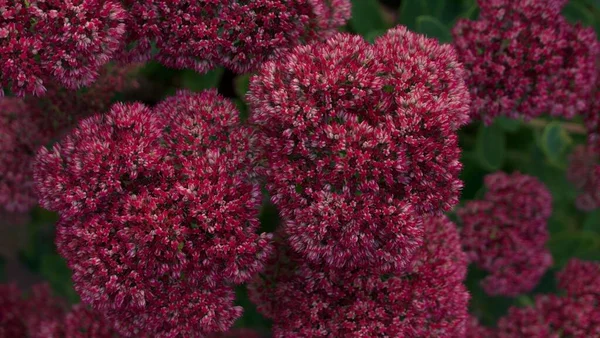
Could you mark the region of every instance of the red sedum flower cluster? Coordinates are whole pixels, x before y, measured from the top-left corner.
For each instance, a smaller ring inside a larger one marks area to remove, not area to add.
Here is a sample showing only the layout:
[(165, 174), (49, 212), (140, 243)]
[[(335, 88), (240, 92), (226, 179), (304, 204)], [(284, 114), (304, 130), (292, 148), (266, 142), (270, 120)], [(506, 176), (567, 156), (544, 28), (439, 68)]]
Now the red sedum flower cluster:
[(544, 338), (548, 337), (552, 338), (567, 337), (579, 338), (596, 337), (600, 336), (600, 308), (597, 304), (600, 300), (600, 291), (598, 287), (600, 279), (600, 262), (586, 262), (574, 259), (570, 261), (562, 271), (557, 274), (559, 285), (567, 291), (567, 295), (562, 297), (555, 295), (540, 295), (536, 297), (535, 303), (532, 307), (520, 308), (511, 308), (507, 316), (499, 320), (497, 337), (502, 338), (523, 337)]
[[(350, 18), (350, 0), (267, 0), (259, 1), (237, 0), (200, 1), (182, 0), (172, 1), (154, 0), (123, 0), (129, 14), (127, 25), (128, 29), (126, 41), (129, 47), (126, 56), (127, 60), (146, 61), (154, 57), (167, 66), (177, 68), (190, 68), (202, 73), (220, 65), (239, 73), (255, 70), (257, 66), (281, 52), (302, 42), (308, 42), (326, 37)], [(152, 47), (155, 43), (157, 50), (153, 57)]]
[(47, 94), (44, 98), (27, 97), (23, 99), (6, 97), (0, 98), (0, 210), (11, 212), (27, 212), (38, 202), (34, 191), (33, 176), (33, 161), (38, 148), (58, 138), (76, 123), (78, 119), (106, 110), (115, 92), (119, 92), (136, 85), (135, 81), (130, 80), (129, 74), (135, 70), (136, 66), (129, 67), (107, 67), (102, 70), (100, 78), (84, 93), (78, 93), (68, 92), (55, 83), (49, 83)]
[(250, 286), (250, 297), (257, 305), (260, 312), (273, 320), (273, 334), (277, 337), (463, 337), (465, 330), (469, 295), (463, 283), (466, 273), (466, 255), (461, 251), (459, 236), (455, 225), (444, 216), (426, 217), (424, 222), (425, 234), (424, 243), (403, 273), (393, 274), (374, 274), (362, 269), (333, 270), (325, 264), (317, 264), (305, 260), (282, 245), (265, 273), (257, 277)]
[(421, 215), (447, 211), (457, 203), (462, 183), (458, 178), (461, 167), (456, 130), (468, 121), (469, 98), (463, 79), (463, 71), (452, 48), (398, 26), (370, 45), (359, 36), (340, 33), (324, 42), (298, 47), (282, 58), (266, 63), (252, 80), (247, 98), (252, 111), (251, 120), (259, 130), (260, 146), (267, 163), (266, 177), (268, 190), (283, 219), (286, 238), (294, 251), (313, 263), (324, 263), (333, 268), (363, 268), (381, 272), (399, 271), (406, 267), (422, 241), (423, 233)]
[(532, 118), (545, 114), (571, 119), (576, 115), (587, 113), (590, 109), (596, 87), (597, 69), (600, 46), (593, 29), (569, 24), (559, 11), (566, 4), (567, 0), (479, 0), (481, 10), (477, 21), (460, 20), (453, 30), (454, 44), (468, 73), (467, 82), (473, 98), (472, 117), (482, 120), (489, 125), (496, 116), (504, 115), (513, 118)]
[(57, 226), (56, 245), (72, 270), (75, 287), (84, 302), (108, 317), (123, 335), (136, 336), (146, 333), (166, 337), (200, 335), (226, 331), (241, 313), (241, 308), (234, 305), (234, 285), (245, 282), (262, 267), (271, 250), (269, 234), (257, 235), (259, 206), (261, 201), (260, 189), (255, 179), (254, 136), (250, 128), (239, 125), (237, 108), (213, 91), (197, 94), (182, 92), (151, 109), (141, 104), (116, 104), (106, 115), (96, 115), (80, 122), (78, 126), (50, 150), (44, 148), (39, 151), (35, 168), (36, 184), (42, 206), (60, 213), (61, 220)]
[(113, 59), (128, 62), (158, 60), (168, 67), (193, 69), (199, 72), (205, 72), (217, 66), (224, 66), (240, 73), (254, 70), (263, 62), (298, 44), (326, 38), (350, 18), (350, 0), (268, 0), (258, 1), (236, 0), (199, 1), (181, 0), (174, 1), (152, 0), (135, 1), (131, 0), (32, 0), (28, 1), (0, 0), (0, 95), (4, 86), (19, 96), (31, 95), (40, 96), (46, 92), (46, 83), (54, 80), (70, 90), (89, 85), (96, 80), (102, 66)]
[(592, 211), (600, 206), (600, 153), (593, 148), (580, 145), (574, 149), (569, 158), (569, 166), (567, 170), (567, 179), (580, 191), (580, 195), (576, 199), (576, 207), (584, 211)]
[(0, 0), (0, 86), (10, 88), (13, 93), (19, 96), (30, 94), (40, 96), (46, 92), (45, 83), (50, 80), (56, 81), (66, 88), (73, 89), (89, 85), (98, 77), (100, 68), (110, 60), (115, 52), (122, 48), (122, 39), (124, 35), (126, 14), (119, 2), (98, 0), (34, 0), (28, 1)]
[(482, 286), (489, 295), (515, 296), (532, 290), (552, 263), (551, 253), (544, 247), (548, 238), (547, 223), (551, 213), (552, 197), (546, 187), (534, 177), (518, 173), (509, 174), (498, 172), (485, 177), (486, 194), (482, 200), (469, 202), (462, 208), (458, 210), (458, 215), (463, 225), (461, 235), (462, 244), (471, 262), (490, 274), (482, 280)]

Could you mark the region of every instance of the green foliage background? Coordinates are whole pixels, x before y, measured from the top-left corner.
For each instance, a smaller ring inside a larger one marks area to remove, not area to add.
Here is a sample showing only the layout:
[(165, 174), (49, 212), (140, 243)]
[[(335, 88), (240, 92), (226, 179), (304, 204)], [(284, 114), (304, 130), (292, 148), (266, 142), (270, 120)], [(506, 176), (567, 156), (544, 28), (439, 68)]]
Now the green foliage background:
[[(462, 178), (465, 183), (461, 203), (479, 197), (483, 191), (482, 183), (484, 175), (498, 170), (511, 171), (517, 170), (537, 177), (543, 181), (553, 194), (553, 213), (548, 226), (552, 236), (548, 245), (556, 262), (533, 293), (516, 298), (492, 297), (485, 295), (478, 284), (484, 273), (475, 269), (470, 269), (467, 284), (472, 294), (471, 311), (483, 320), (484, 324), (493, 325), (498, 318), (504, 314), (509, 306), (530, 304), (534, 293), (556, 292), (554, 274), (571, 256), (592, 260), (600, 260), (600, 209), (589, 213), (582, 213), (573, 206), (577, 193), (565, 178), (566, 160), (574, 145), (585, 143), (585, 135), (566, 132), (562, 122), (546, 119), (534, 124), (499, 117), (491, 126), (487, 127), (479, 123), (473, 123), (460, 131), (460, 141), (463, 152), (462, 160), (464, 167)], [(397, 10), (383, 7), (377, 0), (353, 0), (352, 18), (344, 30), (362, 35), (370, 41), (398, 23), (406, 25), (411, 29), (446, 42), (451, 42), (450, 29), (459, 18), (477, 18), (478, 10), (475, 0), (404, 0)], [(52, 228), (46, 225), (56, 222), (57, 215), (37, 208), (32, 214), (32, 221), (27, 226), (29, 236), (28, 243), (19, 254), (19, 259), (29, 269), (49, 282), (56, 292), (74, 303), (79, 301), (72, 287), (70, 271), (54, 248)], [(156, 63), (150, 63), (144, 67), (142, 74), (153, 87), (152, 95), (143, 99), (151, 104), (181, 88), (197, 91), (221, 86), (228, 81), (234, 85), (228, 94), (238, 105), (244, 117), (248, 115), (243, 98), (248, 88), (249, 74), (237, 76), (222, 69), (216, 69), (204, 75), (199, 75), (192, 71), (179, 71), (168, 69)], [(593, 27), (600, 36), (600, 0), (571, 0), (563, 11), (570, 21)], [(245, 308), (244, 316), (236, 322), (237, 327), (267, 328), (270, 323), (257, 313), (255, 307), (249, 302), (244, 286), (238, 289), (238, 303)], [(262, 228), (267, 231), (274, 229), (278, 221), (276, 210), (266, 201), (261, 214)], [(8, 277), (4, 272), (5, 260), (0, 257), (0, 281)]]

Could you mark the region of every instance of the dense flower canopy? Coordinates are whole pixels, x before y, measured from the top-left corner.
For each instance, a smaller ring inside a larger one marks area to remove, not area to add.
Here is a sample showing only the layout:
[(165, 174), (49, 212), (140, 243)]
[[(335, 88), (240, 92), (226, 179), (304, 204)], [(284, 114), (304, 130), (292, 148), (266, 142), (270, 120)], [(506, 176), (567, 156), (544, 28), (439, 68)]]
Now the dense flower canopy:
[(61, 220), (57, 227), (57, 247), (73, 271), (75, 286), (83, 301), (115, 321), (122, 334), (134, 336), (145, 331), (164, 336), (226, 331), (241, 313), (241, 308), (233, 306), (234, 294), (232, 285), (249, 280), (252, 274), (260, 270), (270, 251), (269, 234), (257, 235), (260, 191), (253, 174), (255, 164), (252, 153), (253, 133), (249, 128), (239, 125), (237, 108), (213, 91), (197, 94), (182, 92), (151, 109), (139, 103), (114, 105), (109, 113), (85, 119), (50, 151), (44, 148), (38, 154), (36, 169), (37, 186), (41, 204), (60, 213)]
[(480, 9), (479, 19), (473, 21), (461, 19), (453, 29), (454, 44), (467, 71), (467, 83), (473, 98), (472, 117), (490, 124), (496, 116), (504, 115), (513, 118), (523, 117), (527, 119), (546, 114), (568, 118), (589, 112), (596, 85), (597, 70), (600, 47), (593, 29), (569, 24), (559, 11), (568, 2), (564, 0), (479, 0)]
[(456, 226), (444, 216), (427, 217), (425, 223), (425, 241), (406, 272), (395, 275), (390, 274), (382, 275), (372, 274), (360, 269), (335, 270), (325, 265), (320, 265), (305, 261), (282, 246), (264, 274), (256, 278), (250, 286), (251, 298), (257, 305), (260, 312), (274, 321), (273, 333), (275, 337), (374, 337), (378, 336), (401, 337), (458, 337), (464, 335), (467, 316), (467, 305), (469, 296), (462, 282), (466, 274), (466, 258), (461, 249)]
[(131, 60), (146, 61), (152, 58), (152, 44), (155, 43), (157, 48), (155, 58), (169, 67), (194, 69), (199, 72), (205, 72), (219, 65), (224, 66), (241, 73), (253, 70), (262, 63), (283, 51), (300, 43), (324, 38), (346, 22), (350, 16), (350, 2), (346, 0), (274, 0), (258, 1), (236, 0), (199, 1), (182, 0), (174, 1), (152, 0), (137, 1), (125, 0), (125, 5), (130, 13), (127, 24), (128, 29), (126, 58)]
[(469, 202), (457, 212), (463, 226), (461, 232), (461, 241), (470, 261), (490, 273), (481, 283), (487, 294), (513, 296), (529, 291), (535, 287), (542, 276), (552, 263), (552, 257), (544, 247), (548, 238), (547, 221), (551, 214), (552, 202), (550, 193), (544, 185), (534, 177), (518, 173), (509, 174), (498, 172), (485, 177), (486, 194), (482, 200)]
[(283, 219), (287, 239), (294, 250), (313, 262), (324, 262), (333, 267), (360, 267), (384, 271), (398, 271), (405, 267), (422, 239), (421, 213), (433, 214), (448, 210), (456, 204), (462, 183), (458, 178), (460, 168), (456, 129), (467, 122), (469, 99), (462, 78), (463, 72), (452, 47), (399, 27), (390, 31), (371, 45), (360, 37), (341, 33), (322, 43), (299, 47), (280, 59), (266, 63), (252, 80), (247, 98), (252, 110), (251, 121), (258, 127), (261, 147), (267, 162), (267, 188)]
[(0, 86), (10, 88), (13, 93), (19, 96), (30, 94), (40, 96), (46, 92), (45, 82), (49, 80), (57, 81), (66, 88), (73, 89), (89, 85), (98, 77), (100, 68), (110, 60), (115, 52), (122, 48), (122, 38), (125, 31), (125, 22), (126, 14), (118, 1), (88, 0), (33, 0), (24, 2), (13, 0), (0, 0)]

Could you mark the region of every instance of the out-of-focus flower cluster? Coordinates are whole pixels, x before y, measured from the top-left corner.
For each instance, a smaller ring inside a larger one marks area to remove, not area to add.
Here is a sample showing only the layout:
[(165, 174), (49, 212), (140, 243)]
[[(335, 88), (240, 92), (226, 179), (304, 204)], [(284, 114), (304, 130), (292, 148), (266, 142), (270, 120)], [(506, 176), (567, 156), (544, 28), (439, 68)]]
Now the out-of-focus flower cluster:
[(453, 30), (454, 44), (467, 71), (467, 82), (473, 98), (472, 117), (482, 120), (489, 125), (496, 116), (502, 115), (514, 118), (522, 117), (527, 119), (546, 114), (569, 119), (589, 112), (597, 95), (596, 89), (600, 49), (594, 29), (568, 23), (560, 12), (567, 0), (479, 0), (481, 10), (477, 21), (460, 20)]
[(580, 195), (576, 198), (576, 206), (580, 209), (586, 211), (590, 211), (600, 207), (600, 153), (591, 147), (587, 147), (580, 145), (574, 149), (569, 158), (569, 166), (567, 172), (567, 179), (580, 191)]
[(247, 98), (252, 111), (251, 120), (259, 130), (260, 146), (267, 163), (265, 173), (268, 191), (281, 216), (286, 239), (293, 251), (312, 263), (338, 268), (362, 268), (378, 272), (398, 272), (406, 267), (422, 242), (423, 235), (422, 214), (437, 214), (450, 209), (457, 203), (462, 183), (458, 178), (461, 168), (456, 129), (468, 122), (469, 96), (463, 80), (463, 70), (452, 47), (399, 27), (390, 31), (371, 45), (358, 36), (340, 33), (324, 42), (298, 47), (280, 59), (266, 63), (252, 80)]
[(250, 285), (250, 295), (261, 313), (273, 320), (273, 332), (275, 337), (458, 337), (464, 336), (469, 295), (463, 283), (466, 272), (466, 256), (461, 250), (459, 236), (455, 225), (444, 216), (429, 216), (424, 221), (424, 242), (408, 265), (405, 272), (394, 274), (374, 274), (360, 268), (340, 270), (305, 260), (283, 245), (279, 246), (278, 256), (273, 259), (264, 274), (259, 275)]
[(138, 66), (106, 67), (102, 70), (100, 78), (85, 92), (69, 92), (61, 88), (59, 84), (53, 82), (48, 87), (47, 95), (42, 98), (28, 97), (23, 99), (6, 97), (0, 98), (0, 209), (10, 212), (25, 212), (31, 209), (38, 201), (33, 188), (33, 162), (35, 154), (39, 148), (58, 138), (65, 132), (79, 119), (106, 110), (109, 105), (114, 93), (136, 86), (136, 82), (129, 76)]
[(567, 292), (565, 296), (551, 295), (537, 295), (533, 305), (525, 307), (513, 307), (509, 309), (508, 314), (500, 319), (496, 329), (484, 328), (478, 325), (474, 319), (469, 327), (468, 336), (475, 338), (512, 338), (516, 337), (553, 338), (565, 337), (580, 338), (596, 337), (600, 336), (600, 287), (600, 262), (587, 262), (576, 259), (572, 259), (563, 270), (557, 274), (559, 286)]
[(482, 280), (482, 286), (489, 295), (515, 296), (532, 290), (552, 263), (552, 256), (544, 246), (548, 238), (547, 223), (551, 213), (552, 203), (551, 194), (543, 184), (534, 177), (518, 173), (506, 174), (501, 171), (484, 177), (487, 190), (483, 199), (469, 202), (457, 212), (462, 224), (461, 237), (462, 244), (471, 262), (490, 274)]
[(81, 304), (75, 305), (69, 308), (65, 302), (53, 296), (49, 286), (45, 284), (35, 285), (24, 297), (15, 285), (2, 284), (0, 288), (0, 337), (63, 338), (107, 338), (116, 337), (116, 332), (108, 321), (97, 313)]
[(239, 124), (237, 108), (213, 90), (197, 94), (182, 92), (151, 109), (139, 103), (114, 105), (108, 113), (85, 119), (50, 150), (43, 148), (38, 152), (35, 170), (36, 185), (42, 207), (59, 212), (61, 219), (57, 227), (56, 245), (72, 270), (75, 288), (84, 302), (109, 318), (124, 336), (147, 334), (159, 337), (192, 336), (226, 331), (243, 310), (234, 304), (234, 285), (245, 282), (262, 267), (271, 251), (270, 236), (256, 234), (261, 197), (259, 185), (255, 178), (254, 135), (250, 129)]
[[(129, 49), (124, 53), (129, 60), (146, 61), (155, 58), (169, 67), (194, 69), (199, 72), (205, 72), (219, 64), (240, 73), (251, 71), (263, 62), (296, 45), (327, 37), (350, 18), (350, 0), (272, 0), (256, 1), (234, 0), (200, 1), (182, 0), (178, 1), (146, 0), (142, 1), (123, 0), (129, 14), (127, 24), (128, 30), (126, 40)], [(152, 51), (153, 44), (157, 45), (156, 56)]]
[(112, 60), (127, 61), (147, 61), (154, 58), (168, 66), (178, 68), (190, 68), (200, 72), (205, 72), (217, 66), (225, 66), (237, 72), (246, 72), (254, 69), (263, 62), (298, 44), (328, 37), (350, 18), (350, 0), (284, 0), (250, 1), (239, 0), (199, 1), (182, 0), (174, 1), (152, 0), (137, 1), (127, 0), (32, 0), (28, 1), (0, 0), (0, 95), (3, 88), (8, 88), (17, 96), (31, 95), (40, 96), (46, 93), (48, 82), (55, 82), (71, 90), (89, 85), (98, 78), (102, 66)]

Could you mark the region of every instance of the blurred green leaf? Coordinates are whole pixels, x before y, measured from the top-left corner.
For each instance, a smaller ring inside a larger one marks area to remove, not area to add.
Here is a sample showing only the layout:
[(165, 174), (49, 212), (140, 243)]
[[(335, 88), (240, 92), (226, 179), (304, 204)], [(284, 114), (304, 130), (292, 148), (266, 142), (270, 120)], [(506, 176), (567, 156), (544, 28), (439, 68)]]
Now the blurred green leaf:
[(518, 131), (521, 125), (521, 121), (517, 119), (511, 119), (504, 116), (500, 116), (495, 119), (494, 123), (496, 124), (504, 130), (511, 133)]
[(594, 234), (591, 234), (587, 232), (565, 232), (557, 234), (553, 234), (547, 244), (548, 249), (551, 251), (554, 261), (556, 267), (562, 267), (571, 258), (575, 257), (585, 259), (594, 259), (594, 257), (600, 255), (599, 247), (600, 241), (600, 237)]
[(472, 151), (463, 152), (461, 163), (463, 163), (463, 169), (460, 175), (461, 180), (464, 182), (464, 187), (461, 196), (461, 200), (467, 200), (474, 199), (477, 193), (483, 186), (483, 178), (488, 173), (479, 166), (478, 157), (476, 153)]
[(377, 29), (379, 30), (374, 30), (365, 35), (365, 40), (369, 42), (370, 43), (374, 43), (375, 40), (379, 37), (384, 35), (387, 31), (386, 29)]
[(428, 9), (427, 1), (417, 0), (403, 0), (401, 5), (400, 10), (399, 22), (407, 27), (411, 30), (416, 30), (417, 26), (417, 19), (419, 16), (431, 14)]
[(550, 163), (555, 166), (561, 168), (565, 168), (566, 158), (566, 152), (572, 141), (569, 135), (563, 128), (559, 122), (554, 121), (546, 125), (540, 137), (540, 146)]
[(431, 38), (437, 38), (441, 43), (449, 43), (452, 39), (449, 28), (447, 27), (437, 19), (430, 16), (425, 15), (417, 17), (416, 22), (416, 31), (425, 35)]
[(590, 25), (594, 24), (594, 16), (593, 12), (589, 9), (582, 3), (578, 1), (569, 1), (565, 6), (562, 11), (562, 13), (570, 22), (575, 23), (579, 22), (586, 26), (590, 26)]
[(261, 315), (256, 308), (256, 306), (249, 299), (246, 285), (240, 285), (236, 287), (236, 299), (235, 304), (243, 307), (244, 309), (243, 315), (235, 322), (234, 326), (240, 328), (267, 328), (271, 326), (270, 321)]
[(377, 30), (386, 29), (386, 25), (382, 17), (380, 5), (377, 0), (352, 0), (352, 11), (351, 24), (355, 31), (362, 36), (366, 36), (371, 32)]
[(582, 229), (585, 231), (592, 232), (600, 235), (600, 209), (596, 209), (588, 214), (584, 221)]
[(234, 81), (236, 94), (240, 99), (244, 100), (245, 96), (249, 89), (249, 86), (251, 74), (244, 74), (236, 77)]
[(481, 165), (485, 168), (492, 171), (500, 169), (504, 161), (506, 153), (506, 138), (504, 133), (497, 125), (492, 125), (487, 127), (482, 124), (479, 129), (477, 135), (476, 151)]
[(506, 314), (509, 307), (515, 304), (514, 299), (503, 297), (490, 297), (483, 291), (480, 285), (481, 280), (488, 274), (472, 265), (470, 265), (468, 269), (468, 274), (465, 283), (471, 295), (471, 299), (469, 303), (470, 313), (476, 314), (480, 317), (482, 325), (493, 326), (499, 318)]
[(428, 4), (429, 14), (448, 26), (449, 28), (453, 27), (457, 20), (461, 18), (471, 18), (472, 13), (478, 8), (475, 0), (431, 0)]
[(202, 75), (192, 70), (183, 70), (181, 77), (181, 85), (185, 88), (197, 92), (208, 89), (217, 87), (224, 71), (223, 68), (216, 68)]
[(270, 202), (268, 201), (263, 204), (259, 217), (261, 225), (260, 230), (262, 232), (274, 232), (280, 221), (278, 209)]

